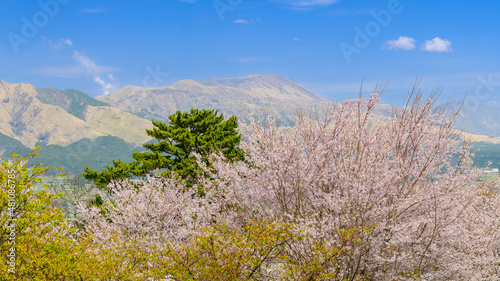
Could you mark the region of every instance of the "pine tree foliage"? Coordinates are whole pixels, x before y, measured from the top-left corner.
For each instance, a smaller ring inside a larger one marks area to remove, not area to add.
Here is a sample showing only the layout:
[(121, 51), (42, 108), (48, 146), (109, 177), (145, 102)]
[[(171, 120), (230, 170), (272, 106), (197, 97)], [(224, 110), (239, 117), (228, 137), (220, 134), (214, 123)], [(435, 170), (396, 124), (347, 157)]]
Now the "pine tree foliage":
[(125, 163), (120, 160), (114, 161), (112, 167), (108, 166), (101, 172), (92, 170), (87, 167), (84, 173), (84, 177), (89, 180), (93, 180), (98, 187), (105, 188), (113, 180), (122, 180), (132, 176), (143, 176), (151, 173), (155, 170), (160, 170), (163, 176), (175, 176), (186, 181), (190, 185), (194, 184), (200, 172), (199, 166), (196, 162), (195, 154), (201, 155), (203, 162), (210, 166), (208, 155), (218, 150), (230, 161), (243, 160), (243, 151), (238, 147), (241, 138), (237, 130), (238, 125), (237, 118), (233, 116), (226, 120), (222, 114), (218, 114), (218, 110), (207, 110), (191, 109), (191, 112), (177, 112), (169, 117), (169, 124), (153, 121), (154, 129), (145, 131), (158, 142), (142, 145), (150, 151), (146, 152), (134, 152), (133, 157), (136, 161), (129, 163)]

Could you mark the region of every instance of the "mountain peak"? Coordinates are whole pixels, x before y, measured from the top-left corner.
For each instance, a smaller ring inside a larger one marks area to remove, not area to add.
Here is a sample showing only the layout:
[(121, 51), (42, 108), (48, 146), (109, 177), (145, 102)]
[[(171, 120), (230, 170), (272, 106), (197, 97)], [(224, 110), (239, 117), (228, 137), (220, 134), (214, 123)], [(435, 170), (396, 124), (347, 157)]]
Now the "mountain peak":
[(188, 88), (195, 87), (203, 87), (203, 85), (197, 81), (189, 79), (183, 79), (185, 80), (180, 80), (171, 85), (170, 87), (177, 88), (181, 88), (190, 87)]
[(257, 74), (253, 73), (244, 77), (230, 78), (213, 78), (197, 81), (205, 86), (214, 87), (230, 87), (249, 91), (262, 94), (258, 95), (262, 98), (275, 98), (283, 101), (285, 100), (298, 102), (300, 101), (305, 102), (313, 100), (327, 102), (331, 100), (320, 96), (304, 88), (293, 79), (287, 78), (275, 73), (271, 74)]
[(271, 78), (275, 79), (286, 78), (280, 75), (275, 73), (271, 74), (262, 74), (252, 73), (244, 77), (241, 78)]
[(203, 80), (197, 81), (206, 86), (223, 86), (239, 88), (251, 89), (252, 87), (265, 85), (275, 87), (282, 87), (286, 85), (297, 84), (296, 82), (290, 79), (284, 77), (278, 74), (257, 74), (253, 73), (243, 77), (229, 78), (211, 78)]
[(81, 91), (69, 89), (61, 90), (54, 88), (41, 88), (22, 83), (11, 84), (0, 80), (0, 134), (13, 138), (18, 138), (26, 147), (33, 147), (40, 142), (47, 144), (67, 145), (84, 138), (93, 139), (102, 135), (111, 135), (120, 137), (129, 142), (139, 143), (141, 141), (146, 141), (151, 138), (144, 132), (143, 128), (150, 126), (150, 122), (133, 115), (123, 112), (91, 97)]
[(229, 78), (213, 78), (197, 81), (188, 79), (178, 81), (170, 86), (157, 88), (138, 88), (141, 90), (135, 92), (125, 88), (120, 89), (106, 96), (97, 97), (98, 99), (119, 108), (149, 119), (161, 120), (166, 121), (168, 116), (176, 112), (175, 110), (187, 111), (194, 107), (198, 108), (217, 109), (226, 116), (235, 115), (244, 118), (249, 115), (259, 115), (266, 108), (281, 108), (282, 113), (286, 112), (287, 116), (292, 116), (297, 106), (308, 106), (331, 102), (329, 99), (320, 96), (306, 89), (293, 80), (277, 74), (259, 74), (253, 73), (243, 77)]

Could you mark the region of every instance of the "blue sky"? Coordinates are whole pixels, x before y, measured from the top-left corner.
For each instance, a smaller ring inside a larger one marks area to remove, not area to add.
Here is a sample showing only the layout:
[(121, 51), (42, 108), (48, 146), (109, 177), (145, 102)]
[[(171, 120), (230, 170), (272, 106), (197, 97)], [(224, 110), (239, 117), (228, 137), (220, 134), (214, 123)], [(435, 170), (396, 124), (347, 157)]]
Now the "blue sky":
[(420, 75), (422, 88), (429, 91), (442, 85), (445, 96), (452, 94), (458, 99), (466, 93), (481, 103), (494, 103), (500, 101), (500, 21), (498, 17), (500, 1), (439, 1), (405, 0), (364, 1), (330, 0), (140, 0), (114, 0), (102, 1), (52, 0), (30, 1), (0, 0), (0, 78), (10, 83), (28, 83), (41, 87), (71, 88), (81, 90), (92, 96), (98, 96), (129, 84), (141, 86), (167, 86), (181, 79), (201, 80), (211, 77), (241, 77), (252, 73), (267, 74), (276, 73), (294, 79), (311, 90), (334, 100), (355, 96), (362, 80), (368, 91), (378, 82), (390, 81), (390, 92), (382, 99), (387, 103), (400, 103), (412, 82)]

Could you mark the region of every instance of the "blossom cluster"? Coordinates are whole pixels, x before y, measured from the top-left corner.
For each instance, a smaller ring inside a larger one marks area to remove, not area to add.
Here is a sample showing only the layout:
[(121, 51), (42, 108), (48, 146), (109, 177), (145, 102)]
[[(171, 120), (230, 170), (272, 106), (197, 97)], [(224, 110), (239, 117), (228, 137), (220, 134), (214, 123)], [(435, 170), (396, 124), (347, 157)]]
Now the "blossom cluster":
[(219, 153), (212, 154), (210, 168), (200, 159), (198, 164), (204, 171), (197, 188), (203, 188), (203, 196), (198, 196), (182, 182), (169, 178), (150, 177), (140, 185), (124, 181), (111, 183), (111, 195), (101, 208), (80, 205), (87, 231), (95, 236), (95, 242), (105, 244), (116, 234), (123, 239), (136, 235), (145, 237), (141, 246), (145, 249), (164, 249), (164, 245), (180, 246), (190, 242), (189, 238), (201, 234), (201, 228), (222, 225), (232, 230), (242, 229), (254, 220), (277, 220), (293, 225), (296, 232), (304, 237), (281, 251), (291, 260), (298, 261), (314, 254), (314, 244), (339, 250), (332, 257), (336, 262), (324, 262), (322, 270), (333, 273), (338, 280), (403, 280), (410, 279), (433, 280), (479, 280), (498, 275), (500, 232), (500, 198), (496, 189), (497, 181), (478, 181), (485, 168), (474, 168), (471, 143), (453, 129), (454, 117), (437, 108), (432, 99), (425, 99), (420, 95), (411, 96), (403, 108), (394, 111), (392, 117), (376, 118), (373, 112), (380, 97), (373, 93), (369, 99), (361, 98), (334, 105), (320, 114), (300, 114), (295, 125), (290, 127), (281, 126), (269, 115), (261, 123), (250, 117), (250, 123), (241, 122), (239, 126), (245, 141), (240, 146), (246, 152), (245, 161), (229, 162)]

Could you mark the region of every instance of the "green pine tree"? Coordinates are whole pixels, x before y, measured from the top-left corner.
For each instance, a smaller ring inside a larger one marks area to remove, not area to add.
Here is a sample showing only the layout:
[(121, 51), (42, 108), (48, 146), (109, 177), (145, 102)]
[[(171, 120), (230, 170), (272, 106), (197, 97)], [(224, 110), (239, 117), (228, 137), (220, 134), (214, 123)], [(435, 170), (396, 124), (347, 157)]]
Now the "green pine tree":
[(179, 111), (168, 117), (169, 124), (153, 121), (154, 130), (146, 130), (147, 134), (153, 137), (157, 142), (143, 145), (149, 152), (135, 152), (132, 156), (136, 161), (129, 163), (125, 163), (120, 160), (114, 161), (112, 167), (108, 165), (106, 169), (100, 172), (86, 168), (83, 174), (86, 179), (91, 180), (100, 188), (106, 189), (107, 184), (116, 179), (125, 179), (131, 176), (143, 176), (151, 173), (156, 169), (162, 170), (161, 175), (166, 176), (174, 176), (186, 181), (189, 186), (193, 186), (200, 175), (200, 168), (196, 163), (194, 153), (201, 155), (203, 161), (210, 167), (209, 155), (213, 152), (220, 150), (229, 161), (243, 160), (243, 152), (238, 146), (242, 139), (237, 130), (237, 118), (233, 116), (226, 120), (222, 114), (218, 114), (218, 110), (205, 110), (191, 109), (191, 111), (183, 113)]

